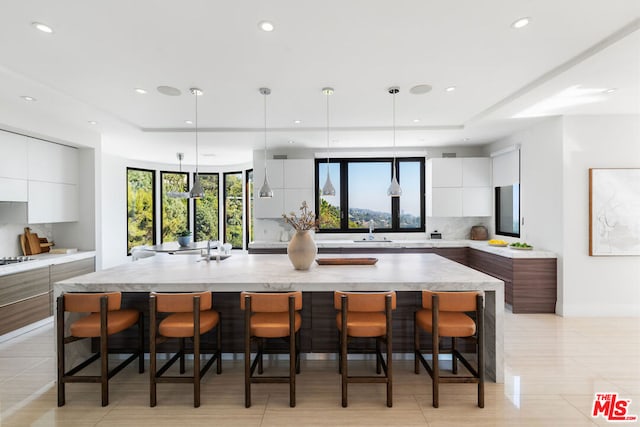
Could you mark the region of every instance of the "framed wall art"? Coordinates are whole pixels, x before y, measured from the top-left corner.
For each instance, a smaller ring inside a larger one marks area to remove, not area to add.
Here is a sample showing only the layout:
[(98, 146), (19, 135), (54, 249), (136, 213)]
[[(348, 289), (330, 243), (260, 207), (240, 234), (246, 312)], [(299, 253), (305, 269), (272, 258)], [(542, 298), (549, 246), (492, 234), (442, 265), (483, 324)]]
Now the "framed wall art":
[(621, 256), (640, 255), (640, 169), (632, 168), (589, 168), (589, 221), (590, 225), (589, 236), (589, 256)]

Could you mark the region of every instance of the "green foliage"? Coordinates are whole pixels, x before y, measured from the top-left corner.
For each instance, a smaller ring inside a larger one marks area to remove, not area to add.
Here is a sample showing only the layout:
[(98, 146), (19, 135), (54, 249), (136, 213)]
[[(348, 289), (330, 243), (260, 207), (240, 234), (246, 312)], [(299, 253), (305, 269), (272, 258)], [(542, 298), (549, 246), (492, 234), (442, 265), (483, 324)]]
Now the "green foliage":
[(153, 245), (154, 219), (153, 182), (153, 172), (129, 169), (127, 175), (127, 216), (128, 226), (127, 253), (130, 253), (132, 247), (142, 245)]
[(195, 241), (212, 240), (219, 240), (218, 220), (219, 216), (218, 187), (218, 174), (199, 174), (200, 181), (205, 193), (205, 197), (195, 201)]
[(188, 200), (168, 197), (166, 193), (171, 191), (180, 192), (188, 191), (187, 184), (187, 173), (162, 173), (162, 242), (176, 241), (180, 230), (188, 229)]
[(236, 174), (225, 174), (225, 242), (231, 243), (234, 248), (243, 248), (242, 238), (243, 234), (242, 226), (244, 213), (243, 208), (242, 176), (241, 172)]
[(319, 229), (340, 229), (340, 211), (339, 207), (333, 206), (323, 198), (320, 198), (319, 225)]

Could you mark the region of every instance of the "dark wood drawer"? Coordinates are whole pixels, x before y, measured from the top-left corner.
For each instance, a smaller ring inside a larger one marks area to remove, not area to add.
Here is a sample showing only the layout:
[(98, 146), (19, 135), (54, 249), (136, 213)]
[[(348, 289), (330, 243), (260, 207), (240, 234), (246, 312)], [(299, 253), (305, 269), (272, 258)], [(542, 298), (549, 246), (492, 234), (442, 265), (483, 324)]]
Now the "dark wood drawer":
[(50, 316), (50, 296), (48, 292), (46, 294), (27, 299), (7, 306), (0, 307), (0, 335), (7, 333), (32, 323), (46, 318)]
[(49, 284), (49, 266), (37, 269), (21, 272), (0, 277), (0, 307), (15, 303), (35, 296), (46, 294), (50, 291)]
[(55, 283), (59, 281), (85, 274), (90, 273), (95, 271), (95, 257), (71, 262), (60, 264), (51, 265), (51, 284)]

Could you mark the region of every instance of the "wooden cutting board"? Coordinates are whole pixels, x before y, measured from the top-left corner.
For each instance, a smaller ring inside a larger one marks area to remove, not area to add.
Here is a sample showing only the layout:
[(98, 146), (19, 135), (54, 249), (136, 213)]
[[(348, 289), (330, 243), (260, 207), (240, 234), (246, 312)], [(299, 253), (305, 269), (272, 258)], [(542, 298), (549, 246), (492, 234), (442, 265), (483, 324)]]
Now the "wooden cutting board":
[(40, 241), (37, 234), (31, 232), (29, 227), (25, 227), (25, 236), (27, 245), (27, 249), (31, 255), (41, 253)]

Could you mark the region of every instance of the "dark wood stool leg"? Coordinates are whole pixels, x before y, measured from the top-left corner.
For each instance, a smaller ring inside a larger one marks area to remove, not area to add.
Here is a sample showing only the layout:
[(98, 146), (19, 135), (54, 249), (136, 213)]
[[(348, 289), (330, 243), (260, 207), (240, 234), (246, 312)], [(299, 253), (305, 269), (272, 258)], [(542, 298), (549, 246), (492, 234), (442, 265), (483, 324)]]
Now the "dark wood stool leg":
[(139, 369), (139, 373), (144, 373), (144, 317), (142, 313), (140, 313), (138, 323), (138, 355)]
[(101, 384), (102, 406), (107, 406), (109, 402), (108, 370), (108, 346), (107, 323), (107, 315), (108, 317), (107, 304), (108, 298), (104, 295), (100, 300), (100, 310), (101, 326), (100, 347), (101, 369)]
[(57, 329), (56, 327), (57, 335), (57, 383), (58, 405), (60, 407), (65, 405), (65, 385), (64, 381), (65, 367), (64, 320), (64, 297), (60, 295), (57, 299)]
[(251, 362), (251, 329), (250, 325), (251, 319), (251, 296), (245, 296), (245, 314), (244, 337), (244, 348), (245, 352), (244, 357), (245, 379), (245, 407), (248, 408), (251, 406), (251, 368), (250, 370)]
[[(194, 315), (193, 350), (193, 372), (194, 394), (194, 407), (200, 407), (200, 388), (201, 384), (200, 379), (200, 345), (201, 341), (200, 328), (200, 297), (196, 295), (193, 299), (194, 307), (193, 311)], [(183, 359), (184, 361), (184, 347), (183, 350)], [(183, 338), (181, 342), (185, 342)]]
[(414, 370), (415, 374), (420, 374), (420, 363), (419, 359), (420, 347), (420, 330), (417, 324), (417, 312), (414, 312)]
[(157, 403), (157, 396), (156, 375), (157, 363), (156, 356), (157, 334), (156, 305), (156, 299), (153, 295), (150, 299), (150, 309), (149, 313), (150, 317), (149, 342), (150, 360), (150, 407), (155, 407)]
[(186, 370), (185, 365), (185, 338), (179, 338), (179, 342), (180, 364), (180, 374), (184, 374)]
[(392, 408), (393, 392), (392, 394), (393, 386), (393, 371), (392, 367), (393, 363), (392, 359), (392, 313), (391, 309), (392, 303), (392, 295), (387, 295), (385, 299), (386, 323), (386, 329), (387, 369), (386, 376), (387, 374), (387, 406)]
[(375, 339), (376, 351), (376, 374), (380, 374), (381, 372), (381, 359), (382, 355), (381, 350), (381, 338), (379, 337)]
[(289, 300), (289, 372), (290, 394), (290, 407), (295, 407), (296, 403), (295, 388), (296, 390), (296, 342), (295, 319), (295, 297), (290, 295)]
[(432, 305), (432, 311), (433, 315), (432, 320), (432, 345), (433, 349), (432, 354), (432, 369), (433, 373), (432, 378), (432, 389), (433, 399), (432, 401), (433, 407), (438, 408), (439, 404), (439, 346), (438, 323), (438, 315), (439, 305), (437, 296), (433, 296)]
[(480, 408), (484, 408), (484, 384), (485, 376), (484, 353), (484, 301), (482, 295), (478, 295), (476, 299), (477, 311), (476, 309), (477, 335), (477, 350), (478, 374), (479, 378), (478, 389), (478, 405)]
[(216, 335), (217, 343), (217, 348), (216, 352), (217, 362), (216, 371), (217, 369), (217, 374), (221, 374), (222, 372), (221, 355), (222, 354), (221, 339), (222, 334), (221, 333), (221, 325), (222, 323), (221, 314), (219, 314), (219, 320), (217, 328), (217, 337)]
[(257, 338), (258, 346), (257, 359), (258, 357), (258, 374), (262, 375), (263, 373), (263, 359), (264, 343), (264, 339), (262, 338)]
[(348, 407), (348, 402), (347, 394), (348, 374), (347, 344), (348, 337), (347, 332), (347, 298), (344, 294), (341, 298), (341, 319), (342, 325), (340, 333), (341, 359), (342, 389), (342, 407)]
[(452, 345), (452, 372), (454, 375), (458, 373), (457, 359), (456, 354), (456, 339), (455, 337), (451, 337)]

